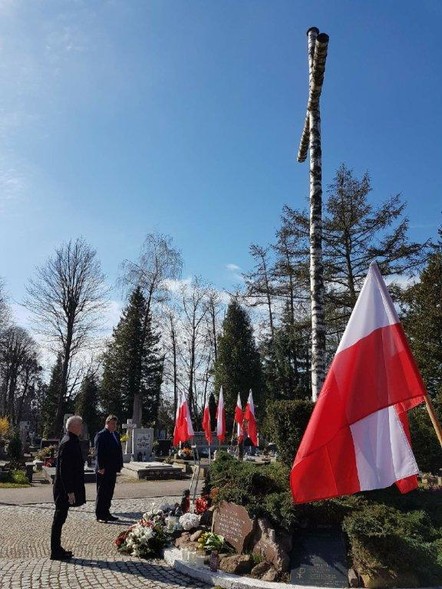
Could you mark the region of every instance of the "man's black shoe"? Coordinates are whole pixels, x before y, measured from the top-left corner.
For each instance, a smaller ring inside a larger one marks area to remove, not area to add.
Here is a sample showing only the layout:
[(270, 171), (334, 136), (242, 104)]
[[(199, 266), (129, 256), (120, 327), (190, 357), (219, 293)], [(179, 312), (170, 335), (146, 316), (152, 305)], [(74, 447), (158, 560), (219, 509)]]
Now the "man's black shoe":
[(115, 516), (111, 515), (108, 515), (107, 518), (108, 521), (119, 521), (119, 518)]
[(73, 555), (71, 551), (67, 551), (63, 549), (63, 550), (58, 551), (53, 553), (51, 553), (50, 558), (52, 560), (68, 560), (73, 557), (71, 556)]

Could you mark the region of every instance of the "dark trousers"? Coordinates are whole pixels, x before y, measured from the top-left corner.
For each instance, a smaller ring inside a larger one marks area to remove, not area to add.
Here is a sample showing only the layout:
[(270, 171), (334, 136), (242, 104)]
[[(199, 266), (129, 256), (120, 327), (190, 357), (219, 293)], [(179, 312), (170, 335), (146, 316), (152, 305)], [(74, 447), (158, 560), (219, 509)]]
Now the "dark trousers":
[(96, 508), (95, 512), (97, 519), (106, 519), (106, 517), (110, 515), (110, 508), (116, 481), (116, 472), (110, 472), (106, 470), (104, 474), (102, 475), (97, 472), (97, 477), (96, 481), (97, 485)]
[(57, 501), (55, 505), (55, 509), (53, 521), (51, 531), (51, 553), (58, 553), (61, 549), (61, 538), (62, 528), (66, 520), (68, 512), (69, 507), (69, 503), (64, 501)]

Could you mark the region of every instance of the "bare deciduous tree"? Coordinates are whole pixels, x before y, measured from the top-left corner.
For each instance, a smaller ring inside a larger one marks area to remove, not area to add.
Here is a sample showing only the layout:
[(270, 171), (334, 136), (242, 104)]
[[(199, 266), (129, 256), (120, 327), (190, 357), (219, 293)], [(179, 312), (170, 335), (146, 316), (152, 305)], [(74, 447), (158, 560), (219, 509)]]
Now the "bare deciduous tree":
[(27, 289), (26, 307), (33, 313), (38, 331), (46, 337), (54, 351), (61, 353), (62, 359), (62, 375), (55, 421), (56, 431), (61, 431), (64, 411), (64, 402), (68, 393), (69, 373), (73, 357), (85, 346), (90, 337), (100, 325), (100, 319), (105, 308), (108, 291), (105, 285), (100, 263), (96, 256), (96, 251), (82, 239), (78, 238), (59, 247), (43, 266), (37, 269), (35, 278), (30, 280)]

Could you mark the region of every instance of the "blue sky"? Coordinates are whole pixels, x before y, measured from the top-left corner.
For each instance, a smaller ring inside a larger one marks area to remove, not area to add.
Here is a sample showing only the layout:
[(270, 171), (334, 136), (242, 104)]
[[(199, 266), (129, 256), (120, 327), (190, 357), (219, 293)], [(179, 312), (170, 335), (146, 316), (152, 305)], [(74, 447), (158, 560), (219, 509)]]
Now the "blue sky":
[(438, 36), (442, 23), (441, 0), (408, 1), (249, 0), (0, 0), (0, 273), (14, 302), (22, 300), (27, 279), (63, 241), (81, 236), (95, 248), (111, 284), (123, 258), (135, 259), (146, 234), (155, 231), (171, 235), (185, 261), (184, 276), (199, 275), (221, 289), (232, 289), (238, 282), (236, 268), (250, 270), (252, 262), (248, 252), (249, 244), (272, 242), (284, 203), (304, 209), (308, 192), (308, 163), (297, 164), (296, 155), (305, 114), (308, 89), (306, 30), (313, 25), (331, 36), (322, 99), (323, 163), (324, 188), (342, 161), (358, 175), (368, 170), (372, 178), (374, 203), (400, 192), (407, 203), (413, 240), (436, 236), (441, 217), (442, 48)]

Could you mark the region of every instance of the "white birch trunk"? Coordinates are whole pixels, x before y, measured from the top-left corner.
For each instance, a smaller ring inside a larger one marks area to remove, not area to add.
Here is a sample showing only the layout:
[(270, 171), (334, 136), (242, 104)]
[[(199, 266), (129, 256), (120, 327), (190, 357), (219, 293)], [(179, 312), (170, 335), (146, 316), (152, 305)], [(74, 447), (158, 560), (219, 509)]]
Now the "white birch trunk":
[(312, 334), (311, 363), (312, 389), (312, 400), (316, 401), (325, 377), (325, 333), (324, 290), (322, 252), (322, 158), (320, 116), (319, 102), (323, 83), (328, 43), (328, 35), (319, 33), (318, 29), (312, 27), (308, 32), (309, 76), (309, 95), (306, 119), (298, 153), (298, 161), (305, 161), (308, 147), (310, 148), (310, 278), (311, 300)]

